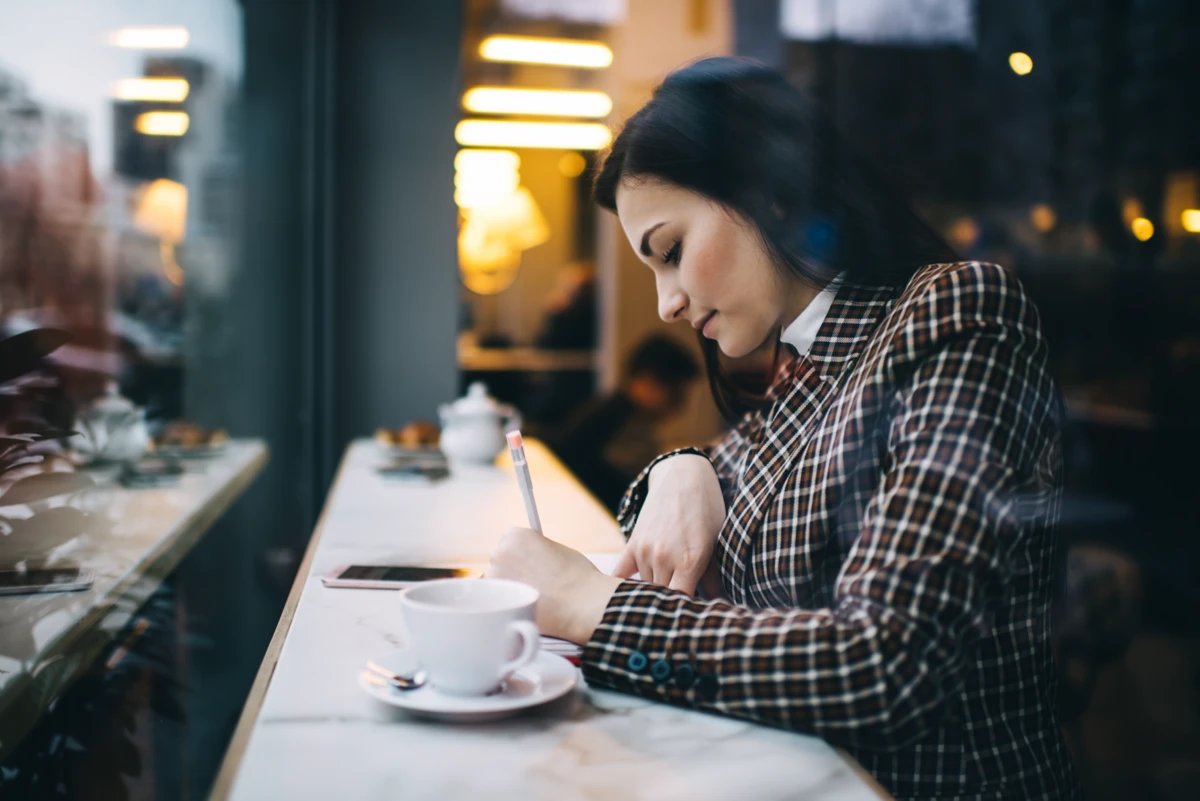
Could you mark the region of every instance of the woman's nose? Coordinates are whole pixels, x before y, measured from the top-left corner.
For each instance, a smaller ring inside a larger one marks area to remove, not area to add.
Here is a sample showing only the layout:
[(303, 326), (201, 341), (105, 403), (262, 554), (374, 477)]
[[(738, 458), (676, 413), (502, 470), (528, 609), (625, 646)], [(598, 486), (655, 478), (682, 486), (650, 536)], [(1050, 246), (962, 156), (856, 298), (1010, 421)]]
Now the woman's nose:
[(659, 280), (657, 288), (659, 313), (661, 318), (666, 322), (671, 323), (679, 320), (688, 307), (687, 297), (677, 283)]

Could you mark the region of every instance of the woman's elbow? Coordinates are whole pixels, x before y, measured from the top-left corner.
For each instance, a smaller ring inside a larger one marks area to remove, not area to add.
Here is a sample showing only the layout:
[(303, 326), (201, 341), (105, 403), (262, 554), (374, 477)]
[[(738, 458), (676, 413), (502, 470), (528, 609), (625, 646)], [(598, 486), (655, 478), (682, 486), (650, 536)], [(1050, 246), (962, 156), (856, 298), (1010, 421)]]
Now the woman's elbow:
[(901, 681), (885, 682), (880, 706), (884, 711), (875, 729), (880, 750), (895, 751), (906, 749), (926, 738), (944, 725), (950, 708), (949, 694), (941, 681), (935, 676), (927, 672), (920, 672)]

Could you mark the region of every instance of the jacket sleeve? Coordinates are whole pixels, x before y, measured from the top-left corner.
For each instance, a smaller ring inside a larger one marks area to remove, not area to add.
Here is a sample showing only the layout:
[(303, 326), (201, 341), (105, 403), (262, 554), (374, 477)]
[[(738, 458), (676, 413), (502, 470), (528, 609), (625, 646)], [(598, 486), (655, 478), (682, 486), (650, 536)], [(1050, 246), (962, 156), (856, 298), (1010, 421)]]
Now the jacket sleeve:
[(1038, 466), (1039, 453), (1058, 442), (1051, 388), (1036, 313), (1014, 279), (991, 265), (973, 265), (940, 276), (917, 302), (914, 318), (890, 345), (906, 368), (898, 372), (881, 473), (857, 518), (858, 533), (837, 577), (832, 606), (819, 609), (752, 609), (721, 602), (701, 602), (678, 592), (633, 581), (621, 583), (583, 654), (584, 673), (589, 683), (814, 734), (836, 743), (883, 749), (904, 747), (936, 725), (947, 700), (960, 691), (973, 646), (989, 628), (1001, 589), (1012, 579), (1010, 554), (1031, 547), (1020, 506), (1055, 483)]

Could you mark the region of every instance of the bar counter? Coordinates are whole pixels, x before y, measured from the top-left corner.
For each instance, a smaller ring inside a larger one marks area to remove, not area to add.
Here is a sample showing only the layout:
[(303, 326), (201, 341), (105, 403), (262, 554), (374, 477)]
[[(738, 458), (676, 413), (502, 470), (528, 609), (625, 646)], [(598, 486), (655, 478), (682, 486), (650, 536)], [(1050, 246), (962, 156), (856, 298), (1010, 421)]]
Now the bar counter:
[[(381, 476), (375, 469), (383, 458), (372, 441), (358, 441), (348, 449), (211, 795), (212, 801), (255, 801), (266, 798), (440, 799), (487, 798), (491, 801), (597, 799), (703, 801), (773, 799), (872, 801), (888, 797), (851, 759), (819, 739), (586, 687), (580, 674), (578, 688), (566, 697), (511, 718), (487, 723), (459, 724), (421, 720), (373, 700), (355, 680), (363, 665), (403, 644), (399, 608), (394, 591), (326, 588), (321, 575), (341, 564), (447, 565), (484, 563), (506, 527), (525, 524), (522, 501), (506, 454), (493, 466), (456, 469), (448, 480), (429, 484)], [(540, 443), (526, 438), (526, 449), (542, 523), (547, 536), (584, 552), (617, 554), (624, 544), (614, 519)]]

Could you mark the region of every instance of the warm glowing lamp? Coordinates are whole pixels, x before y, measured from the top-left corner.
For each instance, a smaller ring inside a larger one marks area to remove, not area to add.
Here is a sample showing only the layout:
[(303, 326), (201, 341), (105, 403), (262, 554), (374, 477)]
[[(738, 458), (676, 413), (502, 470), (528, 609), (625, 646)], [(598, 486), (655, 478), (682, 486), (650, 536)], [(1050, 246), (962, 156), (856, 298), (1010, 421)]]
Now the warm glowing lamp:
[(135, 120), (135, 129), (141, 134), (156, 136), (182, 136), (187, 132), (190, 121), (189, 116), (186, 112), (164, 111), (141, 113)]
[(1036, 230), (1042, 233), (1047, 233), (1054, 229), (1057, 223), (1057, 217), (1053, 208), (1046, 204), (1038, 204), (1031, 209), (1030, 218), (1031, 223)]
[(516, 191), (500, 202), (463, 211), (466, 218), (459, 235), (460, 270), (464, 284), (471, 290), (480, 294), (493, 294), (507, 288), (515, 279), (519, 268), (521, 251), (540, 245), (549, 239), (550, 232), (548, 224), (528, 189), (520, 186)]
[(566, 117), (597, 118), (606, 116), (612, 110), (612, 101), (606, 93), (596, 91), (527, 89), (484, 86), (470, 89), (463, 96), (463, 107), (470, 112), (486, 114), (539, 115)]
[(526, 122), (468, 119), (458, 123), (455, 132), (456, 140), (464, 146), (479, 147), (509, 147), (552, 148), (574, 150), (598, 150), (607, 146), (612, 138), (609, 128), (601, 123), (572, 123)]
[(467, 149), (459, 151), (455, 159), (455, 202), (460, 208), (471, 209), (500, 202), (516, 191), (519, 184), (519, 157), (515, 152), (504, 150), (480, 150)]
[(132, 223), (136, 229), (159, 240), (164, 275), (172, 284), (181, 285), (184, 273), (175, 260), (174, 248), (184, 240), (186, 234), (187, 190), (181, 183), (159, 178), (143, 190), (137, 204)]
[(1138, 240), (1143, 242), (1147, 241), (1154, 236), (1155, 228), (1152, 222), (1148, 219), (1144, 217), (1138, 217), (1131, 222), (1131, 230), (1133, 234)]
[(539, 64), (598, 69), (608, 67), (614, 58), (611, 49), (602, 43), (587, 41), (498, 35), (489, 37), (481, 43), (479, 52), (482, 59), (489, 61)]
[(188, 95), (190, 86), (187, 81), (181, 78), (132, 78), (118, 81), (114, 88), (113, 95), (120, 100), (133, 101), (182, 102)]

